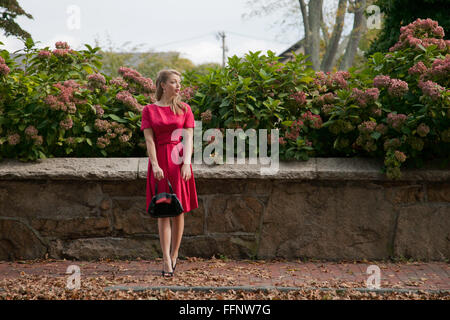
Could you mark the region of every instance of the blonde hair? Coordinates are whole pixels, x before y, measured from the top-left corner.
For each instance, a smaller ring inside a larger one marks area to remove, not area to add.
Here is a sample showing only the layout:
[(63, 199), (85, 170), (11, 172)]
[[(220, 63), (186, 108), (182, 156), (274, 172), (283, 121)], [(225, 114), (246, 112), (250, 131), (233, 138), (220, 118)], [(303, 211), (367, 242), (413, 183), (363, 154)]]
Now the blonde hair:
[[(176, 70), (172, 69), (166, 69), (158, 72), (156, 80), (156, 99), (159, 101), (163, 95), (163, 89), (161, 85), (162, 83), (166, 83), (171, 75), (178, 75), (181, 79), (181, 73)], [(188, 110), (185, 104), (183, 104), (179, 95), (175, 95), (172, 99), (169, 104), (171, 109), (173, 113), (178, 115), (182, 114)]]

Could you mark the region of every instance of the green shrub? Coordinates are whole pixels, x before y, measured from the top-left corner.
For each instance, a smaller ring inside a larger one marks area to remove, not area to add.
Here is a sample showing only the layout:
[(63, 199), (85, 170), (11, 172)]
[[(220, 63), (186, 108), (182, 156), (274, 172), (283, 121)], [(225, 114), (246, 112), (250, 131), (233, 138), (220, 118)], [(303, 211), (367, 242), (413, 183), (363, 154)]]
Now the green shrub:
[(16, 158), (22, 161), (36, 160), (40, 158), (70, 156), (79, 157), (114, 156), (132, 156), (145, 154), (145, 143), (139, 131), (142, 105), (150, 102), (155, 88), (151, 80), (143, 77), (133, 69), (120, 68), (121, 77), (112, 79), (99, 73), (100, 61), (99, 49), (86, 45), (87, 50), (73, 51), (65, 42), (57, 42), (55, 50), (51, 51), (47, 48), (41, 50), (35, 49), (33, 41), (27, 40), (24, 52), (18, 57), (23, 59), (23, 66), (11, 60), (7, 51), (2, 51), (1, 55), (11, 71), (0, 76), (2, 95), (0, 102), (0, 158)]
[(448, 87), (450, 70), (449, 41), (443, 40), (443, 30), (433, 20), (418, 20), (402, 29), (399, 41), (387, 54), (375, 53), (362, 70), (339, 71), (334, 73), (314, 72), (307, 64), (303, 55), (294, 55), (294, 60), (282, 65), (270, 50), (266, 56), (251, 52), (243, 57), (231, 57), (227, 66), (222, 69), (214, 69), (206, 76), (185, 75), (186, 82), (197, 90), (189, 102), (195, 107), (197, 117), (202, 118), (203, 129), (216, 128), (224, 133), (224, 129), (280, 129), (280, 159), (307, 159), (312, 156), (369, 157), (384, 159), (384, 171), (390, 179), (401, 177), (400, 166), (405, 165), (422, 166), (424, 160), (449, 157), (449, 124), (450, 104)]

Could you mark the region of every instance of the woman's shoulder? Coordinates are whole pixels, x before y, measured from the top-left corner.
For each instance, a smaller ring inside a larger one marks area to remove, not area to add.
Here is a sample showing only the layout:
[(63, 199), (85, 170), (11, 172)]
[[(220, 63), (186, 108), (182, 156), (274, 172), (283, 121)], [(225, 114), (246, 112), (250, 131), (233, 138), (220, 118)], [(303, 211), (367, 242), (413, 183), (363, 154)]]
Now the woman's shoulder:
[(190, 105), (185, 102), (181, 101), (182, 104), (186, 107), (186, 111), (190, 111), (188, 110), (191, 109)]
[(152, 108), (152, 106), (153, 108), (155, 104), (153, 103), (149, 104), (148, 104), (143, 107), (143, 110), (146, 110), (147, 108), (147, 110)]

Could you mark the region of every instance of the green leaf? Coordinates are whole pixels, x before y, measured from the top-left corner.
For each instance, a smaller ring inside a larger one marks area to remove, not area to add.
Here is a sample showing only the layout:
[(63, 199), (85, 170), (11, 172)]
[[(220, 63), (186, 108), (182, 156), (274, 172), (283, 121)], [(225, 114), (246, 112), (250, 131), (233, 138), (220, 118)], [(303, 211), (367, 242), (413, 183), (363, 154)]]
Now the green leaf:
[(292, 120), (289, 120), (281, 122), (282, 125), (288, 127), (292, 125), (293, 121)]
[(262, 69), (260, 69), (259, 73), (261, 77), (265, 80), (269, 78), (269, 75)]
[(93, 144), (90, 138), (86, 138), (86, 141), (91, 147)]
[(118, 122), (125, 123), (127, 123), (127, 121), (114, 114), (108, 114), (107, 116), (112, 119)]
[(92, 128), (90, 126), (86, 125), (87, 126), (83, 126), (85, 127), (83, 128), (85, 132), (92, 133)]
[(419, 42), (418, 47), (425, 52), (427, 52), (427, 51)]
[(381, 137), (381, 133), (380, 133), (376, 131), (372, 132), (370, 136), (374, 139), (376, 140), (380, 138)]
[(236, 110), (237, 108), (238, 112), (243, 113), (245, 113), (245, 108), (241, 107), (243, 106), (237, 105), (236, 106)]

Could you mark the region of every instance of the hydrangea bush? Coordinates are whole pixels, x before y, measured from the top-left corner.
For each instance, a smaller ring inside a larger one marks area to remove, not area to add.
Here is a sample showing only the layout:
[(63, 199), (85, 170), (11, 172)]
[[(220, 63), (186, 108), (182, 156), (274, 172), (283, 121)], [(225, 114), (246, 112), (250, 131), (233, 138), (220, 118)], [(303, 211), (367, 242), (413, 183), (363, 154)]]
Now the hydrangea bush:
[[(293, 60), (283, 64), (271, 50), (266, 55), (250, 52), (241, 58), (236, 56), (229, 58), (226, 68), (210, 69), (208, 74), (201, 75), (188, 72), (183, 75), (182, 98), (192, 106), (196, 119), (201, 120), (203, 130), (214, 128), (226, 135), (225, 129), (255, 129), (280, 130), (280, 160), (306, 160), (310, 157), (372, 157), (384, 159), (384, 171), (390, 179), (401, 177), (401, 167), (411, 165), (420, 167), (425, 160), (436, 158), (450, 159), (450, 41), (444, 39), (444, 31), (434, 20), (419, 19), (401, 29), (399, 40), (388, 52), (373, 54), (362, 69), (328, 73), (312, 71), (304, 55), (294, 55)], [(152, 80), (143, 76), (135, 70), (125, 67), (119, 69), (119, 77), (111, 78), (99, 72), (100, 62), (99, 49), (86, 45), (87, 50), (73, 51), (65, 42), (58, 42), (55, 49), (35, 49), (32, 42), (28, 40), (23, 55), (23, 67), (18, 66), (5, 50), (0, 52), (0, 157), (16, 158), (25, 161), (48, 157), (67, 156), (144, 156), (146, 147), (140, 130), (141, 112), (144, 105), (155, 101), (155, 87)], [(242, 133), (237, 138), (245, 140), (247, 151), (248, 141)], [(213, 137), (202, 146), (215, 142)]]
[(136, 156), (145, 154), (145, 142), (139, 130), (142, 109), (144, 105), (154, 100), (155, 87), (151, 79), (146, 78), (133, 69), (122, 67), (119, 71), (120, 76), (112, 79), (99, 73), (100, 61), (99, 49), (86, 45), (86, 50), (73, 51), (66, 42), (57, 42), (54, 51), (47, 48), (39, 50), (34, 48), (33, 42), (29, 39), (21, 56), (23, 65), (19, 65), (10, 58), (7, 51), (0, 51), (0, 85), (1, 90), (0, 111), (0, 157), (16, 158), (22, 161), (36, 160), (40, 158), (64, 156), (85, 157), (108, 156)]
[(410, 164), (420, 167), (426, 159), (449, 158), (450, 105), (449, 96), (450, 41), (443, 39), (444, 33), (434, 20), (418, 20), (402, 28), (399, 40), (386, 54), (378, 53), (374, 54), (363, 69), (331, 73), (315, 72), (309, 68), (303, 55), (294, 55), (294, 60), (282, 65), (270, 50), (267, 56), (251, 53), (242, 58), (231, 57), (226, 68), (212, 71), (209, 75), (198, 77), (187, 73), (186, 80), (197, 89), (190, 101), (206, 128), (217, 128), (223, 132), (227, 128), (280, 129), (280, 159), (305, 159), (312, 156), (363, 157), (373, 157), (384, 159), (384, 170), (389, 178), (395, 179), (401, 176), (400, 166)]

